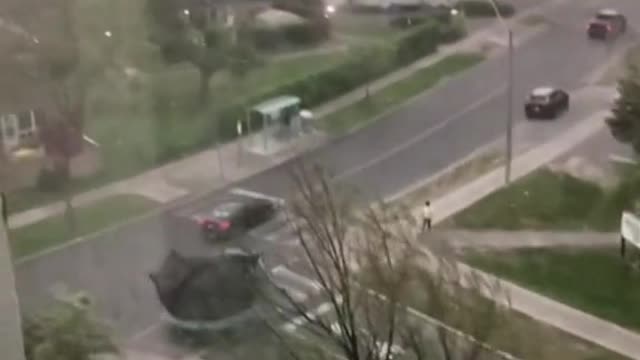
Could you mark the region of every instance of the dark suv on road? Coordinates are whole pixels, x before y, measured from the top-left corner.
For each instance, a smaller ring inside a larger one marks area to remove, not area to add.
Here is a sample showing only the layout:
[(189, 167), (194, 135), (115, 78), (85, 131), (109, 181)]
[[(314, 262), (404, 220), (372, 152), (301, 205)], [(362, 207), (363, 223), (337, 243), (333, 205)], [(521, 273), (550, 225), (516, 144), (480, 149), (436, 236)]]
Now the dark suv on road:
[(568, 110), (569, 106), (569, 94), (563, 90), (551, 87), (540, 87), (533, 90), (530, 94), (525, 104), (525, 114), (528, 119), (552, 119), (557, 117), (562, 112)]
[(191, 217), (199, 226), (205, 240), (214, 241), (225, 241), (241, 235), (252, 229), (261, 225), (274, 218), (277, 212), (277, 205), (271, 201), (263, 199), (254, 199), (244, 201), (230, 202), (219, 205), (210, 211), (197, 214)]
[(593, 19), (589, 23), (587, 27), (587, 33), (590, 39), (595, 39), (604, 40), (617, 37), (625, 32), (627, 27), (627, 22), (626, 17), (615, 10), (611, 9), (604, 9), (597, 12)]

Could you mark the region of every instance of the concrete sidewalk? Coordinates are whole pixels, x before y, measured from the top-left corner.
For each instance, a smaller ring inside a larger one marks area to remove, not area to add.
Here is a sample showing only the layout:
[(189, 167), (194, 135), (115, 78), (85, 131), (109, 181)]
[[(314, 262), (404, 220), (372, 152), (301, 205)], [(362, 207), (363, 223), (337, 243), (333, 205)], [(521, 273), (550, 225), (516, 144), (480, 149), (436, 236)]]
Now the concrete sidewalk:
[[(508, 295), (509, 305), (513, 309), (540, 321), (627, 357), (631, 359), (640, 359), (640, 334), (623, 328), (615, 324), (601, 319), (568, 306), (541, 295), (518, 286), (508, 281), (500, 279), (462, 263), (458, 263), (461, 272), (469, 274), (474, 273), (480, 276), (489, 284), (499, 283), (502, 290)], [(485, 293), (488, 298), (493, 298), (493, 294), (489, 292)]]
[(508, 231), (492, 230), (486, 231), (435, 229), (432, 231), (440, 239), (455, 250), (463, 250), (466, 248), (485, 248), (505, 250), (511, 249), (530, 248), (559, 247), (569, 247), (573, 248), (580, 247), (614, 247), (619, 245), (619, 233), (604, 233), (585, 231), (565, 232), (543, 231)]
[[(460, 269), (467, 273), (476, 272), (492, 283), (499, 281), (505, 291), (509, 294), (510, 304), (512, 308), (529, 316), (608, 349), (633, 359), (640, 359), (640, 335), (614, 324), (595, 317), (510, 283), (474, 269), (460, 262)], [(549, 142), (513, 159), (512, 180), (519, 179), (567, 152), (572, 148), (600, 130), (605, 126), (602, 120), (607, 112), (603, 111), (595, 114)], [(476, 202), (482, 198), (504, 186), (504, 167), (500, 167), (468, 184), (437, 199), (433, 204), (435, 222), (442, 221)], [(432, 259), (431, 264), (438, 263), (432, 252), (438, 250), (437, 240), (441, 240), (436, 234), (435, 243), (424, 248), (425, 255)], [(609, 241), (592, 239), (592, 243), (601, 243)], [(420, 209), (416, 209), (415, 217), (420, 217)], [(493, 294), (487, 293), (488, 298)], [(610, 241), (615, 245), (615, 240)]]
[[(169, 202), (193, 192), (211, 191), (260, 172), (296, 156), (302, 152), (321, 145), (327, 140), (323, 133), (301, 139), (276, 155), (260, 156), (243, 150), (248, 139), (244, 138), (216, 147), (168, 164), (133, 177), (115, 182), (74, 196), (73, 201), (74, 206), (84, 206), (108, 197), (119, 194), (135, 194), (144, 196), (161, 203)], [(497, 22), (472, 34), (459, 42), (441, 47), (437, 53), (426, 57), (404, 68), (400, 69), (369, 84), (369, 92), (374, 93), (396, 82), (407, 78), (421, 69), (431, 65), (454, 53), (484, 51), (489, 43), (495, 43), (494, 38), (504, 35), (504, 30)], [(62, 213), (65, 209), (62, 201), (14, 214), (9, 217), (9, 227), (13, 229), (25, 226)], [(520, 24), (520, 20), (532, 14), (538, 13), (569, 0), (553, 0), (543, 5), (527, 9), (508, 21), (514, 26), (516, 47), (543, 29)], [(314, 109), (314, 113), (320, 118), (361, 100), (366, 92), (366, 85)], [(502, 46), (498, 51), (505, 51)]]

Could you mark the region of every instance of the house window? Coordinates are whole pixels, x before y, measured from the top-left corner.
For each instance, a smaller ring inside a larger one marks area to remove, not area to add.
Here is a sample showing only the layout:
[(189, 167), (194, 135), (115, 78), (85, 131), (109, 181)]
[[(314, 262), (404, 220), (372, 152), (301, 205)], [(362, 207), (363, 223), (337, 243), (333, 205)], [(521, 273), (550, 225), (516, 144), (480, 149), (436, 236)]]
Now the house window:
[(31, 111), (26, 111), (18, 114), (18, 125), (19, 129), (21, 132), (33, 130), (33, 126), (32, 122)]
[(16, 118), (17, 118), (14, 114), (10, 114), (8, 115), (4, 115), (1, 120), (2, 120), (2, 125), (4, 129), (4, 137), (10, 139), (15, 138), (17, 134), (17, 127), (16, 129), (17, 122)]
[(4, 130), (4, 136), (7, 138), (13, 138), (16, 136), (16, 132), (14, 127), (12, 126), (6, 126)]

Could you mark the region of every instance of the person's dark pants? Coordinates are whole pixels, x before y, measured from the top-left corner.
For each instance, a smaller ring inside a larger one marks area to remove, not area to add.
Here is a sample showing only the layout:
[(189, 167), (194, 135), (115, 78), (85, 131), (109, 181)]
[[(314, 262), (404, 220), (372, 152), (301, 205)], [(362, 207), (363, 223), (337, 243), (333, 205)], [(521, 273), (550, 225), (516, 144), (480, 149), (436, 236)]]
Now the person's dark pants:
[(425, 228), (429, 230), (431, 230), (432, 224), (432, 220), (430, 219), (423, 219), (422, 226), (422, 227), (421, 231), (424, 232), (425, 230)]

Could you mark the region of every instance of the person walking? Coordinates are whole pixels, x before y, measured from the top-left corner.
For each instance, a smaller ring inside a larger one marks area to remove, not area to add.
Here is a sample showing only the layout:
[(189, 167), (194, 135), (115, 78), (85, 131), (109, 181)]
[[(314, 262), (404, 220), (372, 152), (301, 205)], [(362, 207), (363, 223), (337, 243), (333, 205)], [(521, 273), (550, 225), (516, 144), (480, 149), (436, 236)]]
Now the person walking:
[(423, 207), (422, 212), (422, 218), (423, 216), (421, 231), (424, 232), (426, 227), (430, 232), (432, 225), (432, 209), (430, 201), (426, 201)]

